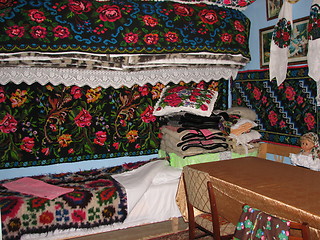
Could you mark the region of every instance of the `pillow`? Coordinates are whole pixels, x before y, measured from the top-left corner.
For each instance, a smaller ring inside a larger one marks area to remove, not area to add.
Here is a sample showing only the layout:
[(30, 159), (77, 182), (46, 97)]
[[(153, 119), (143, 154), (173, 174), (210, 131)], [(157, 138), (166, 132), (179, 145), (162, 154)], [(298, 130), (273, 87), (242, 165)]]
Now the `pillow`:
[(196, 115), (209, 117), (213, 110), (218, 94), (218, 92), (211, 89), (201, 89), (193, 87), (185, 86), (175, 85), (173, 86), (169, 86), (163, 89), (160, 98), (156, 104), (154, 108), (153, 114), (156, 116), (163, 116), (181, 112), (188, 112)]
[(257, 119), (257, 114), (252, 109), (244, 107), (234, 107), (227, 109), (226, 113), (227, 112), (229, 114), (233, 114), (240, 115), (242, 119), (243, 118), (248, 119), (253, 121)]
[(157, 185), (162, 184), (164, 184), (171, 181), (179, 179), (181, 175), (182, 171), (182, 169), (177, 168), (170, 166), (165, 166), (162, 170), (157, 173), (152, 182), (152, 183)]

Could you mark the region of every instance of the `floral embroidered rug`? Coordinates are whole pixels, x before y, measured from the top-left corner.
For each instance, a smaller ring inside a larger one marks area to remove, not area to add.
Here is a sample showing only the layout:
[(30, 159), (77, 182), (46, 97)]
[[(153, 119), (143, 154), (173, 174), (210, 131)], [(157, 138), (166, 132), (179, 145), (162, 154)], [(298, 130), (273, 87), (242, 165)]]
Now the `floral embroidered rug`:
[(269, 81), (269, 70), (258, 70), (239, 72), (237, 78), (233, 83), (232, 90), (233, 102), (233, 106), (239, 106), (248, 107), (252, 109), (257, 113), (258, 117), (257, 121), (258, 125), (258, 130), (261, 134), (263, 140), (293, 145), (299, 145), (299, 139), (302, 134), (309, 132), (318, 132), (318, 128), (319, 118), (317, 102), (317, 89), (316, 82), (311, 79), (308, 75), (308, 67), (304, 66), (300, 67), (292, 67), (288, 69), (286, 79), (279, 87), (275, 80)]
[[(96, 88), (60, 85), (56, 86), (50, 84), (43, 86), (37, 83), (29, 85), (23, 83), (18, 85), (12, 83), (0, 86), (0, 109), (5, 110), (0, 112), (0, 169), (47, 165), (63, 163), (70, 163), (91, 160), (109, 159), (128, 156), (137, 156), (157, 154), (160, 143), (160, 121), (152, 113), (155, 105), (159, 98), (164, 85), (159, 83), (155, 85), (147, 84), (143, 86), (123, 87), (118, 89), (112, 88)], [(222, 109), (226, 109), (228, 100), (228, 81), (224, 80), (218, 81), (212, 81), (205, 83), (206, 87), (212, 85), (215, 90), (220, 92), (215, 105)], [(183, 85), (197, 88), (197, 84), (191, 82)]]
[[(0, 30), (0, 64), (7, 66), (30, 66), (105, 69), (116, 70), (124, 68), (134, 70), (138, 67), (140, 63), (167, 58), (166, 54), (197, 53), (206, 52), (226, 55), (222, 58), (218, 56), (220, 62), (225, 58), (230, 58), (237, 62), (248, 62), (250, 58), (248, 42), (249, 36), (250, 20), (240, 11), (235, 9), (222, 7), (216, 5), (171, 3), (170, 1), (154, 2), (126, 0), (122, 1), (71, 1), (67, 0), (25, 1), (20, 0), (16, 1), (9, 1), (1, 5)], [(212, 58), (212, 55), (208, 56), (199, 55), (201, 59)], [(189, 59), (193, 56), (185, 54), (182, 58)], [(9, 59), (13, 56), (6, 53), (10, 53), (19, 59)], [(138, 53), (138, 57), (127, 56)], [(246, 5), (253, 1), (242, 2)], [(156, 55), (150, 59), (151, 53)]]
[(51, 184), (66, 188), (72, 188), (75, 190), (65, 194), (51, 200), (43, 198), (11, 191), (1, 185), (2, 184), (14, 180), (4, 180), (0, 181), (0, 204), (1, 212), (2, 234), (3, 240), (19, 240), (23, 234), (46, 233), (50, 231), (77, 228), (89, 228), (123, 222), (127, 216), (127, 197), (125, 189), (121, 184), (111, 177), (111, 174), (119, 173), (131, 170), (139, 167), (149, 161), (126, 164), (119, 166), (108, 168), (94, 169), (86, 171), (81, 171), (73, 173), (63, 173), (46, 175), (34, 176), (32, 178)]

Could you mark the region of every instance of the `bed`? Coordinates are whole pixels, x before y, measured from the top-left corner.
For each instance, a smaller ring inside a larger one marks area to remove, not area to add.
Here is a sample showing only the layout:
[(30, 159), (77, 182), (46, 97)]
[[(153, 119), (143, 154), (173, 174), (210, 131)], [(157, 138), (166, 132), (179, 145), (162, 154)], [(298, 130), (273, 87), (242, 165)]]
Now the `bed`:
[(61, 239), (90, 234), (125, 228), (153, 222), (159, 222), (182, 216), (175, 202), (175, 197), (181, 170), (170, 166), (166, 160), (160, 159), (151, 159), (153, 160), (121, 165), (115, 167), (95, 169), (70, 173), (64, 173), (35, 176), (31, 178), (57, 186), (74, 189), (73, 191), (62, 195), (51, 200), (8, 190), (3, 184), (13, 182), (20, 179), (1, 180), (0, 201), (2, 220), (2, 230), (3, 240), (26, 239)]

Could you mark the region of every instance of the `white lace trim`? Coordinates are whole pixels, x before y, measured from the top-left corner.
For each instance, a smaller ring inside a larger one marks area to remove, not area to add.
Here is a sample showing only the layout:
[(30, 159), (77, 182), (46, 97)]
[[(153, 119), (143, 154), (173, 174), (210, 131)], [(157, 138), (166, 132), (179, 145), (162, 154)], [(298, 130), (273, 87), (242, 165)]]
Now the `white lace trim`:
[(67, 86), (75, 85), (79, 86), (83, 86), (87, 85), (93, 88), (98, 86), (106, 88), (111, 87), (118, 88), (122, 86), (132, 87), (135, 83), (141, 86), (148, 83), (154, 85), (159, 82), (165, 85), (171, 82), (176, 83), (181, 81), (188, 82), (193, 81), (198, 82), (204, 80), (204, 81), (225, 79), (236, 78), (239, 69), (224, 67), (192, 68), (178, 68), (160, 69), (140, 71), (131, 72), (98, 70), (73, 69), (53, 68), (32, 68), (2, 67), (0, 70), (0, 84), (6, 84), (10, 82), (17, 84), (24, 82), (30, 84), (37, 82), (43, 85), (50, 83), (54, 85), (63, 84)]

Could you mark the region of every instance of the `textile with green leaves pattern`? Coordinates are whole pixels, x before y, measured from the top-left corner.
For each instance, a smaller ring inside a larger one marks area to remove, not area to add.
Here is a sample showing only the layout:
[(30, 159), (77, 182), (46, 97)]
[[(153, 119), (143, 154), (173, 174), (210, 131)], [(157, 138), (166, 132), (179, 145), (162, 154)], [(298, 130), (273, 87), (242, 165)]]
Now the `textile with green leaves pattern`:
[(290, 226), (290, 222), (283, 220), (263, 212), (258, 209), (245, 205), (243, 208), (243, 210), (236, 228), (233, 240), (258, 240), (262, 239), (271, 240), (271, 239), (276, 240), (287, 240), (289, 235)]
[[(105, 159), (110, 159), (118, 157), (148, 155), (157, 153), (160, 144), (159, 129), (161, 123), (153, 114), (154, 106), (159, 97), (164, 85), (159, 83), (153, 86), (149, 84), (143, 86), (123, 87), (118, 89), (97, 87), (97, 88), (58, 85), (54, 86), (50, 84), (43, 86), (37, 83), (31, 85), (10, 83), (5, 85), (0, 85), (0, 168), (11, 168), (46, 165), (69, 162), (77, 162), (86, 160)], [(228, 80), (197, 83), (206, 86), (210, 86), (219, 93), (216, 105), (219, 109), (226, 109), (228, 96)], [(191, 82), (187, 84), (181, 83), (183, 85), (197, 87), (196, 83)]]

